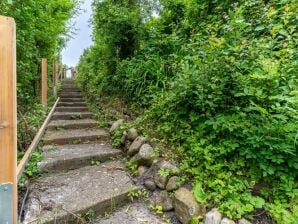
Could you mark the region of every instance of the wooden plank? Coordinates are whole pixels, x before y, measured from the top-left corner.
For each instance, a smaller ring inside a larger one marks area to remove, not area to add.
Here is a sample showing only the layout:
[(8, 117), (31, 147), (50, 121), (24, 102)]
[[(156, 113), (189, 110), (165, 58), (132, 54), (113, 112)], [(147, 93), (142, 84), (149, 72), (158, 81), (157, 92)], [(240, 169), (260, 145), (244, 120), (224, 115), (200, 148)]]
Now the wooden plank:
[(47, 104), (47, 59), (43, 58), (42, 59), (42, 81), (41, 96), (41, 100), (42, 104), (46, 106)]
[(17, 179), (19, 180), (29, 160), (32, 153), (33, 152), (35, 151), (42, 137), (49, 122), (53, 114), (60, 99), (61, 98), (58, 98), (52, 108), (48, 115), (43, 124), (34, 138), (32, 142), (26, 152), (22, 159), (19, 163), (17, 167)]
[(17, 223), (17, 181), (16, 177), (17, 155), (17, 108), (16, 85), (16, 26), (13, 18), (0, 16), (0, 106), (0, 167), (0, 184), (9, 183), (13, 185), (13, 201), (11, 210), (6, 212), (12, 214), (13, 223)]

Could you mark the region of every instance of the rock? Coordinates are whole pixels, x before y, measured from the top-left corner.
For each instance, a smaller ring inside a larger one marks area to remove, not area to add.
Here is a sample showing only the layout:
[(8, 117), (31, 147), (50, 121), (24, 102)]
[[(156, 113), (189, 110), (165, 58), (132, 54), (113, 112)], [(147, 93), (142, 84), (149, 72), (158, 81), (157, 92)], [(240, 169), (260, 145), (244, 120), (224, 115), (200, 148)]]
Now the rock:
[(121, 145), (125, 145), (126, 140), (127, 136), (127, 132), (125, 131), (124, 131), (120, 141)]
[(214, 208), (206, 214), (205, 219), (205, 224), (220, 224), (222, 217), (221, 213), (215, 208)]
[(139, 151), (133, 158), (137, 163), (140, 167), (141, 165), (145, 166), (150, 166), (152, 164), (154, 157), (154, 151), (152, 147), (148, 144), (143, 144), (140, 149)]
[(132, 118), (128, 115), (126, 114), (125, 113), (124, 118), (126, 121), (130, 121), (131, 119)]
[(238, 223), (239, 224), (250, 224), (252, 223), (247, 220), (243, 218), (239, 220)]
[(157, 188), (156, 187), (154, 180), (151, 178), (146, 180), (145, 179), (144, 185), (148, 190), (153, 191)]
[[(157, 186), (161, 189), (166, 189), (166, 188), (169, 178), (175, 174), (179, 173), (179, 168), (175, 165), (167, 161), (163, 160), (164, 161), (160, 161), (157, 166), (158, 166), (159, 169), (154, 176), (154, 179)], [(162, 174), (161, 172), (163, 171), (167, 173)]]
[(128, 151), (129, 148), (131, 144), (131, 141), (127, 140), (125, 142), (124, 150), (125, 152)]
[(138, 133), (136, 129), (134, 128), (130, 128), (127, 133), (127, 139), (133, 141), (138, 137)]
[(180, 178), (178, 176), (174, 176), (170, 178), (166, 186), (166, 190), (168, 191), (172, 191), (176, 190), (180, 187), (181, 183), (180, 182)]
[(194, 216), (204, 216), (204, 215), (206, 211), (204, 206), (197, 203), (195, 198), (193, 194), (190, 190), (187, 189), (182, 187), (175, 192), (174, 197), (174, 203), (175, 213), (177, 217), (182, 223), (183, 224), (188, 224)]
[(168, 170), (170, 175), (173, 176), (171, 175), (176, 175), (180, 173), (180, 169), (174, 164), (168, 161), (164, 160), (163, 160), (161, 161), (160, 161), (158, 165), (159, 169), (164, 168), (162, 169), (166, 169)]
[(139, 168), (138, 166), (138, 172), (139, 176), (142, 176), (148, 169), (148, 168), (144, 166), (140, 166)]
[(136, 138), (130, 146), (128, 150), (128, 155), (132, 156), (139, 152), (139, 151), (141, 147), (145, 142), (145, 137), (140, 136)]
[(173, 208), (173, 202), (169, 195), (167, 191), (161, 191), (156, 195), (155, 200), (155, 206), (159, 205), (160, 206), (162, 207), (162, 210), (166, 212), (169, 211), (173, 210), (174, 206)]
[(168, 180), (169, 177), (164, 175), (163, 175), (158, 171), (154, 176), (154, 180), (156, 185), (161, 189), (166, 189), (166, 187)]
[(120, 120), (115, 121), (112, 125), (110, 129), (110, 132), (113, 132), (117, 129), (123, 124), (124, 120), (122, 119), (118, 119)]
[(236, 224), (234, 221), (227, 218), (223, 218), (220, 223), (221, 224)]

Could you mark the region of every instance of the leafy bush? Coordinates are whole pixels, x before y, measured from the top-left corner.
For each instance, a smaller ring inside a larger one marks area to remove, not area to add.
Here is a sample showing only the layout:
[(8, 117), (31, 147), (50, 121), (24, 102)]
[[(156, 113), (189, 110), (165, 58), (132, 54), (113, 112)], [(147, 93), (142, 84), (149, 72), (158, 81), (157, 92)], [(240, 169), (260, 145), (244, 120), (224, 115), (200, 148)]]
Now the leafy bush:
[[(88, 50), (80, 62), (78, 82), (90, 93), (103, 94), (120, 94), (129, 102), (136, 102), (141, 106), (146, 108), (145, 113), (135, 121), (135, 125), (148, 134), (156, 134), (165, 139), (182, 155), (181, 167), (194, 178), (194, 190), (198, 200), (211, 207), (218, 206), (223, 213), (232, 218), (249, 217), (256, 208), (265, 208), (278, 223), (293, 223), (297, 216), (298, 193), (297, 182), (298, 165), (297, 146), (298, 114), (297, 69), (298, 71), (296, 13), (294, 1), (289, 0), (249, 1), (234, 1), (162, 0), (159, 17), (152, 17), (145, 21), (139, 13), (141, 23), (134, 19), (135, 26), (140, 27), (136, 35), (138, 45), (132, 55), (121, 59), (116, 53), (103, 51), (112, 45), (99, 46), (100, 42), (95, 42), (95, 46)], [(114, 67), (104, 66), (96, 55), (114, 61)], [(102, 30), (94, 26), (95, 35), (102, 35)], [(141, 1), (140, 4), (150, 4), (147, 2)], [(124, 38), (126, 33), (118, 34)]]
[(52, 76), (50, 75), (52, 71), (52, 64), (54, 60), (60, 57), (60, 53), (68, 38), (71, 30), (69, 24), (69, 19), (77, 13), (78, 7), (78, 0), (62, 0), (58, 1), (52, 0), (13, 0), (15, 1), (2, 0), (0, 3), (0, 14), (14, 18), (16, 23), (17, 64), (17, 87), (18, 109), (18, 151), (24, 151), (27, 149), (45, 118), (47, 110), (40, 104), (41, 96), (40, 90), (41, 82), (41, 58), (47, 58), (48, 62), (48, 91), (49, 99), (48, 105), (50, 106), (52, 102)]
[[(17, 80), (18, 102), (19, 105), (35, 104), (36, 98), (40, 98), (40, 85), (41, 81), (40, 70), (41, 58), (47, 58), (48, 62), (48, 73), (51, 74), (53, 60), (60, 58), (60, 53), (68, 38), (70, 31), (69, 19), (78, 12), (78, 0), (25, 0), (15, 0), (11, 1), (3, 0), (0, 3), (0, 14), (3, 15), (13, 17), (16, 23), (17, 53)], [(47, 83), (51, 84), (52, 80), (50, 74)]]

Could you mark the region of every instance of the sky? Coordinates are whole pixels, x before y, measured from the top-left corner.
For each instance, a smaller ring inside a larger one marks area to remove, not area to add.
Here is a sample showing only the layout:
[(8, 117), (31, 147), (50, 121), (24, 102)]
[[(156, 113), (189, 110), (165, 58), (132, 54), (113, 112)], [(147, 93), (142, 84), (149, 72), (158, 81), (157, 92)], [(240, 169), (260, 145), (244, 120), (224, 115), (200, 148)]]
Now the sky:
[(78, 64), (80, 56), (81, 56), (84, 50), (92, 44), (91, 33), (92, 33), (91, 28), (90, 26), (89, 28), (89, 21), (92, 12), (91, 7), (92, 0), (84, 0), (84, 2), (81, 6), (81, 8), (85, 11), (82, 11), (80, 15), (76, 16), (73, 20), (75, 25), (75, 34), (72, 39), (68, 42), (66, 47), (62, 52), (62, 58), (63, 64), (65, 64), (69, 66), (75, 66)]

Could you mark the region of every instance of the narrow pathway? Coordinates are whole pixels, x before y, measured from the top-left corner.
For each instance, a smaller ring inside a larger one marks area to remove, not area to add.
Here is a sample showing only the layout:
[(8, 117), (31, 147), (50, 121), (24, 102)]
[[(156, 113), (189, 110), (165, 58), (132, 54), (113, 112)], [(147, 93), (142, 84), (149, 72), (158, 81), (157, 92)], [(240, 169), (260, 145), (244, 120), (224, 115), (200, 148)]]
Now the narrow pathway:
[[(132, 188), (133, 182), (128, 173), (126, 172), (120, 157), (121, 151), (112, 148), (109, 134), (107, 130), (98, 128), (96, 121), (92, 119), (92, 113), (88, 112), (85, 102), (79, 90), (71, 80), (63, 82), (62, 89), (59, 95), (61, 98), (43, 139), (44, 143), (42, 150), (43, 159), (39, 166), (41, 176), (35, 180), (30, 185), (30, 193), (26, 203), (24, 223), (85, 223), (84, 218), (85, 214), (96, 215), (110, 214), (117, 207), (125, 204), (129, 202), (128, 195)], [(142, 214), (137, 214), (134, 208), (129, 216), (129, 209), (124, 209), (123, 223), (163, 223), (153, 215), (142, 209)], [(120, 223), (118, 215), (112, 215), (104, 219), (100, 219), (97, 223)], [(132, 204), (132, 208), (136, 207)]]

